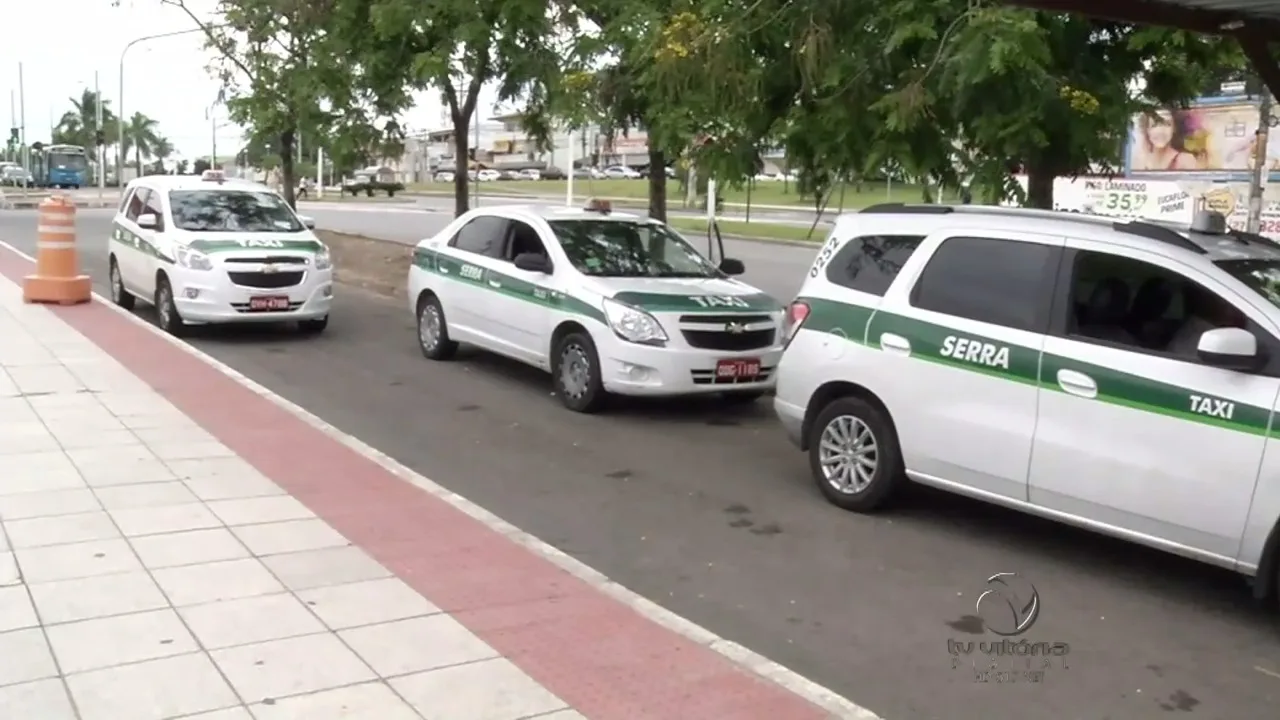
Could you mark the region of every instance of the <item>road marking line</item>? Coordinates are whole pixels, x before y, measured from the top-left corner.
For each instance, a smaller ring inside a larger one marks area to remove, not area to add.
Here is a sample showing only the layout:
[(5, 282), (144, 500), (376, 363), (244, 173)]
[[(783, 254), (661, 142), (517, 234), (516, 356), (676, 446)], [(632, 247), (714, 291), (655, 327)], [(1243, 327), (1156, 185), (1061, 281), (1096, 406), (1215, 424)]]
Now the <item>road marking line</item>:
[(1263, 667), (1259, 666), (1254, 666), (1255, 670), (1261, 673), (1280, 680), (1280, 672), (1273, 671)]
[[(726, 639), (630, 590), (589, 566), (503, 520), (485, 509), (414, 471), (383, 452), (342, 431), (300, 406), (288, 400), (199, 349), (162, 331), (150, 323), (110, 302), (97, 292), (92, 292), (96, 301), (208, 364), (256, 394), (268, 399), (318, 430), (379, 465), (389, 472), (433, 495), (486, 525), (490, 529), (525, 547), (612, 598), (626, 604), (648, 619), (720, 654), (736, 664), (832, 713), (834, 720), (884, 720), (880, 716), (825, 687), (735, 642)], [(0, 247), (33, 263), (36, 259), (1, 240)]]

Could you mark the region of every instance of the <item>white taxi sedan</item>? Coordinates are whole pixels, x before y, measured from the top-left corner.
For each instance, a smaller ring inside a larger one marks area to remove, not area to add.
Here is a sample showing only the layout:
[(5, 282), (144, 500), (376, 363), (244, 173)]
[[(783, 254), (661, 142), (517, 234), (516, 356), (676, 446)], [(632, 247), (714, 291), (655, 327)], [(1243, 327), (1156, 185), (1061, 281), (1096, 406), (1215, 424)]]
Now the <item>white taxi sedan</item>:
[(312, 232), (315, 223), (296, 214), (278, 194), (261, 184), (225, 179), (220, 172), (210, 171), (201, 176), (148, 176), (129, 182), (114, 220), (108, 251), (112, 301), (129, 310), (137, 298), (155, 305), (162, 329), (180, 336), (190, 324), (239, 323), (296, 321), (303, 332), (320, 333), (326, 328), (333, 295), (332, 263), (327, 249)]
[(667, 396), (720, 393), (732, 401), (751, 402), (774, 387), (774, 371), (782, 351), (783, 307), (773, 297), (730, 276), (743, 273), (742, 262), (728, 258), (714, 265), (667, 225), (640, 216), (612, 212), (606, 203), (591, 202), (586, 209), (499, 205), (470, 211), (416, 247), (408, 277), (409, 305), (416, 314), (421, 351), (432, 360), (451, 358), (462, 341), (552, 372), (555, 388), (564, 405), (577, 412), (601, 410), (609, 394)]

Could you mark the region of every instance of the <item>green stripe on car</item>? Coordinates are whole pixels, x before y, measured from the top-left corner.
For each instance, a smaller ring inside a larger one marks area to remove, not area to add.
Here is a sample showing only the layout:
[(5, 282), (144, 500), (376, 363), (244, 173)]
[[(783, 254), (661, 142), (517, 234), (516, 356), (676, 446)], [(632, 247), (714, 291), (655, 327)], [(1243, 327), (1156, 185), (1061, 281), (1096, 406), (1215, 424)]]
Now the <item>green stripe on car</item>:
[(1272, 412), (1270, 408), (1205, 395), (1191, 389), (1028, 347), (866, 307), (817, 298), (797, 298), (810, 306), (810, 312), (803, 325), (803, 329), (835, 335), (873, 348), (880, 348), (879, 338), (886, 333), (898, 335), (910, 341), (912, 359), (930, 362), (1064, 393), (1057, 381), (1059, 370), (1070, 370), (1089, 376), (1097, 385), (1096, 400), (1119, 406), (1250, 434), (1269, 435)]
[(594, 319), (602, 323), (606, 321), (602, 310), (567, 294), (518, 278), (465, 262), (453, 257), (416, 247), (413, 254), (413, 263), (416, 267), (452, 280), (551, 309)]
[(194, 240), (188, 243), (188, 247), (206, 254), (213, 254), (226, 252), (252, 250), (278, 250), (298, 252), (319, 252), (324, 249), (323, 243), (313, 240), (286, 240), (245, 238), (234, 240)]
[(121, 226), (113, 226), (111, 240), (122, 244), (152, 257), (171, 263), (172, 259), (161, 253), (155, 245), (145, 238)]

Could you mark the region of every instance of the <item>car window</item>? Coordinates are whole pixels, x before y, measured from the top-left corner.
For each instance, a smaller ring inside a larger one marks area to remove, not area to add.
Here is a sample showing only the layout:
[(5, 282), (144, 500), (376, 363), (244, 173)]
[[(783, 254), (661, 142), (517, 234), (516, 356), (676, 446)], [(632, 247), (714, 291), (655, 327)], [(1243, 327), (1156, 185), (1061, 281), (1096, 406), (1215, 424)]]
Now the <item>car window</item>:
[(1225, 327), (1247, 328), (1264, 344), (1271, 335), (1260, 328), (1232, 303), (1200, 283), (1172, 270), (1133, 258), (1092, 251), (1078, 251), (1074, 260), (1068, 302), (1062, 310), (1067, 313), (1064, 324), (1066, 336), (1072, 339), (1119, 346), (1132, 350), (1198, 363), (1197, 348), (1200, 336), (1208, 330)]
[(124, 193), (122, 196), (117, 212), (121, 214), (126, 214), (131, 203), (136, 190), (131, 190)]
[(267, 232), (286, 233), (303, 232), (305, 228), (282, 198), (275, 193), (262, 190), (203, 189), (199, 190), (174, 190), (169, 193), (169, 200), (175, 225), (183, 230), (205, 232)]
[(529, 224), (513, 219), (510, 223), (510, 236), (502, 259), (512, 263), (516, 257), (522, 254), (535, 254), (547, 257), (548, 253), (544, 244), (537, 231)]
[(856, 237), (848, 241), (828, 264), (826, 272), (827, 279), (832, 283), (854, 290), (878, 296), (883, 296), (906, 262), (924, 240), (924, 236), (902, 236), (880, 235)]
[(1042, 332), (1047, 328), (1048, 314), (1046, 307), (1052, 296), (1051, 273), (1056, 269), (1057, 249), (1038, 243), (980, 237), (954, 237), (944, 240), (929, 261), (912, 291), (911, 304), (919, 308), (1021, 330)]
[(501, 244), (505, 237), (508, 221), (504, 218), (492, 216), (483, 216), (475, 218), (462, 227), (449, 242), (449, 246), (468, 252), (491, 257), (498, 257), (502, 251)]
[(670, 228), (659, 222), (616, 220), (553, 220), (549, 224), (571, 264), (584, 275), (604, 277), (689, 277), (698, 278), (723, 276), (719, 269)]
[(150, 191), (145, 188), (139, 187), (134, 190), (130, 198), (128, 208), (126, 214), (127, 219), (134, 221), (144, 212), (145, 201)]
[(166, 226), (160, 193), (148, 192), (144, 201), (142, 214), (154, 214), (156, 218), (155, 232), (163, 232)]

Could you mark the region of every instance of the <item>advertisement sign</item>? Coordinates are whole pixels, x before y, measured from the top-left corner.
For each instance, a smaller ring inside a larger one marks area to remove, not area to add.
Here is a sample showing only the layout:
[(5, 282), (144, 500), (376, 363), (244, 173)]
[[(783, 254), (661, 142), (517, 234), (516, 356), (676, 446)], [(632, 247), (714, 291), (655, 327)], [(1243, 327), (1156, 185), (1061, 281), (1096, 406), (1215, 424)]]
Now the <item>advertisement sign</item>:
[[(1120, 218), (1142, 218), (1189, 224), (1197, 209), (1204, 208), (1223, 213), (1232, 228), (1244, 229), (1247, 223), (1249, 185), (1243, 182), (1222, 183), (1191, 180), (1150, 180), (1135, 178), (1080, 177), (1056, 179), (1054, 185), (1054, 209)], [(1273, 185), (1266, 188), (1260, 226), (1261, 234), (1280, 241), (1280, 187)], [(1018, 176), (1017, 180), (1026, 188), (1026, 176)]]
[[(1176, 108), (1135, 115), (1131, 122), (1125, 150), (1125, 175), (1149, 175), (1167, 173), (1213, 173), (1235, 177), (1246, 177), (1255, 162), (1256, 133), (1259, 127), (1259, 110), (1256, 104), (1234, 101), (1226, 103), (1206, 103), (1184, 109)], [(1267, 145), (1267, 166), (1271, 172), (1280, 172), (1280, 130), (1272, 128)]]

